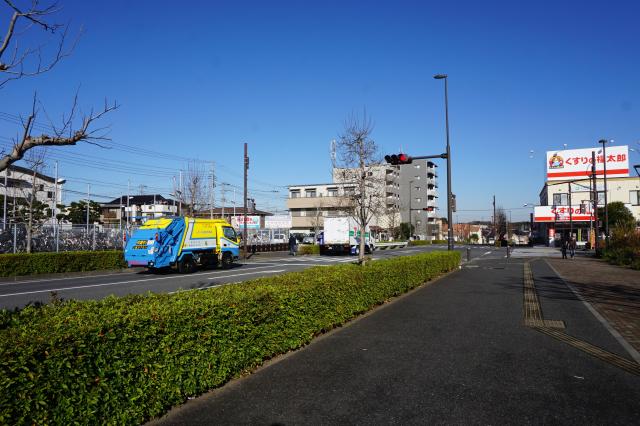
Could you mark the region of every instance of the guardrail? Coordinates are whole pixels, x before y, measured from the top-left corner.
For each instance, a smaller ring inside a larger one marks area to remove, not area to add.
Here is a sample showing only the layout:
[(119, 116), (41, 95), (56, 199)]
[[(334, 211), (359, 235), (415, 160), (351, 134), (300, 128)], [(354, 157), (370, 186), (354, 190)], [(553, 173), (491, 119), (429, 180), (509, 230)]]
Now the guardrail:
[(381, 250), (394, 249), (407, 247), (408, 242), (406, 241), (402, 241), (404, 242), (395, 242), (379, 243), (375, 243), (375, 250)]

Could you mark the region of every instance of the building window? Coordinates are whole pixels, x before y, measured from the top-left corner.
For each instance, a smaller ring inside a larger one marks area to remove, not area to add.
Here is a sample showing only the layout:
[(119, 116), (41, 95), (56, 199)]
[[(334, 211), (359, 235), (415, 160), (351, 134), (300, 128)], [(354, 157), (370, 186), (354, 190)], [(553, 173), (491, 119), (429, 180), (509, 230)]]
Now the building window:
[(420, 164), (415, 164), (415, 166), (413, 166), (417, 169), (420, 169)]
[(316, 196), (316, 190), (314, 189), (309, 189), (305, 190), (305, 196), (308, 198), (315, 198)]
[(418, 204), (419, 203), (421, 202), (421, 198), (415, 198), (415, 200)]
[(330, 197), (337, 197), (338, 195), (338, 188), (328, 188), (327, 191), (327, 195)]
[(414, 177), (414, 180), (420, 180), (420, 176), (418, 175)]
[(53, 201), (54, 195), (53, 191), (48, 191), (47, 193), (47, 197), (48, 199), (52, 199)]
[(298, 190), (293, 190), (291, 191), (290, 192), (290, 198), (299, 198), (300, 196), (300, 191)]
[(44, 186), (43, 184), (39, 184), (38, 187), (38, 191), (44, 191)]
[(302, 216), (301, 211), (300, 209), (291, 209), (291, 216), (294, 217), (298, 217)]
[(629, 192), (629, 194), (630, 204), (635, 205), (640, 205), (640, 191), (636, 190), (633, 190)]
[(568, 204), (568, 194), (566, 193), (554, 193), (553, 196), (553, 205), (558, 206), (558, 205), (563, 206), (569, 205)]
[(345, 187), (344, 190), (345, 195), (350, 196), (356, 195), (355, 194), (355, 187)]
[(421, 187), (420, 186), (416, 186), (414, 189), (417, 191), (420, 191), (421, 189)]

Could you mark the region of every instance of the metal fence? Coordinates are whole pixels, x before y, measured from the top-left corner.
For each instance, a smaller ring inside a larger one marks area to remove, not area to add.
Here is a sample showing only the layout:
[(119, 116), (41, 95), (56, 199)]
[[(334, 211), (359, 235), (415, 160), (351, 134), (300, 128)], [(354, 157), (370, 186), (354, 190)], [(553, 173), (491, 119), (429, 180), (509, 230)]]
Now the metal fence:
[[(43, 226), (33, 231), (31, 245), (31, 252), (44, 252), (94, 250), (106, 250), (123, 249), (124, 229), (117, 227), (106, 227), (102, 225), (62, 225), (58, 226)], [(23, 224), (9, 224), (0, 234), (0, 253), (19, 253), (26, 252), (27, 244), (27, 227)]]
[[(97, 225), (64, 225), (56, 226), (46, 225), (34, 230), (31, 243), (31, 252), (54, 252), (90, 250), (122, 250), (125, 243), (124, 236), (132, 233), (138, 226), (129, 228), (114, 226)], [(256, 245), (256, 251), (287, 250), (289, 231), (285, 229), (248, 229), (248, 236), (249, 246)], [(26, 252), (27, 242), (27, 227), (23, 224), (8, 224), (5, 230), (0, 230), (0, 253), (21, 253)], [(238, 234), (242, 235), (242, 230), (238, 230)], [(252, 237), (256, 235), (256, 240)]]

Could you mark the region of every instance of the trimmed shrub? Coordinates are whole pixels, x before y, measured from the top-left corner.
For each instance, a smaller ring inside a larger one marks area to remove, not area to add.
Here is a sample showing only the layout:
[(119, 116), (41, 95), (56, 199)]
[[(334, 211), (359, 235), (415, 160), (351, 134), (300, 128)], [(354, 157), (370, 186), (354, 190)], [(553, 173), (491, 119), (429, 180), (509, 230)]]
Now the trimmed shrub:
[(232, 378), (261, 364), (264, 360), (307, 344), (317, 335), (340, 325), (371, 308), (457, 267), (461, 256), (456, 251), (424, 253), (414, 256), (375, 261), (363, 266), (348, 264), (310, 269), (207, 290), (163, 294), (133, 295), (121, 298), (111, 297), (98, 301), (78, 301), (58, 302), (40, 307), (29, 307), (17, 312), (0, 311), (0, 424), (139, 424), (194, 396), (220, 386)]
[(408, 242), (409, 247), (410, 246), (419, 246), (430, 245), (432, 244), (431, 241), (427, 240), (412, 240)]
[(320, 246), (318, 245), (299, 245), (298, 252), (299, 254), (304, 255), (311, 255), (320, 254)]
[(4, 254), (0, 255), (0, 277), (38, 274), (89, 271), (97, 270), (118, 269), (127, 267), (125, 260), (124, 262), (123, 251), (82, 251), (51, 253), (47, 252), (33, 253)]

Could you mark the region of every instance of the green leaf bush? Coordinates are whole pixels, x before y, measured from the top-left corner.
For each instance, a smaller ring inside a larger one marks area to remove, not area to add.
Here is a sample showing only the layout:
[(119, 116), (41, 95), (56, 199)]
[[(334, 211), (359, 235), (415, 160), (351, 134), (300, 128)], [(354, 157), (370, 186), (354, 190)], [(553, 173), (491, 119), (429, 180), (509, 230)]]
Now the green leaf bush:
[(66, 301), (11, 312), (0, 310), (0, 424), (139, 424), (194, 396), (220, 386), (232, 378), (250, 370), (270, 358), (305, 345), (319, 335), (392, 298), (459, 266), (460, 256), (456, 251), (428, 253), (371, 262), (363, 266), (348, 264), (315, 268), (201, 291), (111, 297), (98, 301)]
[(305, 255), (315, 255), (320, 254), (320, 247), (321, 246), (313, 244), (315, 245), (299, 245), (298, 248), (298, 254)]
[(82, 251), (53, 253), (45, 252), (36, 253), (0, 254), (0, 276), (4, 277), (36, 274), (59, 273), (127, 268), (122, 251), (112, 251)]
[(433, 243), (429, 240), (412, 240), (408, 242), (409, 247), (410, 246), (421, 246), (430, 245)]

